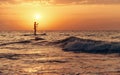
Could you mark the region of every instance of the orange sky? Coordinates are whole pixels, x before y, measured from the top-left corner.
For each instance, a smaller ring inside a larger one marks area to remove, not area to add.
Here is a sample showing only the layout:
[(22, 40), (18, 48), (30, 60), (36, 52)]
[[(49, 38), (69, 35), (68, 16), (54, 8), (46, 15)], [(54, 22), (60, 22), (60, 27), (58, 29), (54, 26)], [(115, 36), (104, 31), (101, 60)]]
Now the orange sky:
[(0, 3), (0, 30), (31, 30), (33, 29), (34, 15), (37, 13), (41, 15), (43, 17), (38, 21), (39, 23), (39, 30), (120, 30), (120, 9), (119, 11), (120, 6), (119, 1), (117, 3), (117, 0), (111, 1), (113, 0), (99, 0), (95, 2), (91, 0), (81, 0), (81, 2), (78, 0), (60, 0), (62, 1), (56, 0), (46, 0), (42, 1), (36, 0), (10, 0), (12, 1), (6, 0), (1, 0)]

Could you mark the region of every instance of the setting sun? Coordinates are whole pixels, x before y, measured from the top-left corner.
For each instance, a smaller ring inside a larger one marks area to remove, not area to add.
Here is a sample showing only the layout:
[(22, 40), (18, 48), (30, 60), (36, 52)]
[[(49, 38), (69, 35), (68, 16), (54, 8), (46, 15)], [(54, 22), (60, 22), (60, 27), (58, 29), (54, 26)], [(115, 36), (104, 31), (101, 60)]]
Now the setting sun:
[[(40, 1), (42, 0), (34, 0), (36, 1), (31, 0), (25, 1), (27, 0), (11, 0), (13, 1), (5, 0), (6, 1), (1, 0), (0, 9), (1, 7), (0, 16), (0, 30), (32, 30), (33, 28), (33, 22), (36, 21), (38, 22), (40, 26), (39, 27), (38, 29), (47, 30), (120, 30), (120, 10), (117, 9), (120, 8), (120, 5), (115, 3), (119, 3), (116, 1), (111, 1), (113, 0), (108, 1), (106, 0), (106, 2), (105, 4), (103, 0), (103, 4), (102, 5), (102, 1), (101, 1), (97, 3), (93, 2), (93, 5), (91, 1), (90, 4), (88, 1), (84, 0), (79, 0), (77, 4), (76, 2), (75, 4), (76, 0), (62, 0), (58, 1), (52, 0), (46, 0), (42, 2)], [(88, 4), (86, 3), (84, 5), (83, 1), (84, 2), (88, 2)], [(83, 4), (79, 4), (79, 2), (83, 3)], [(50, 3), (54, 2), (53, 3), (53, 4)], [(113, 4), (110, 3), (114, 2), (113, 3)], [(93, 1), (95, 0), (91, 0)], [(44, 3), (45, 2), (47, 3)]]
[(35, 14), (34, 19), (36, 20), (40, 20), (41, 19), (41, 15), (39, 14)]

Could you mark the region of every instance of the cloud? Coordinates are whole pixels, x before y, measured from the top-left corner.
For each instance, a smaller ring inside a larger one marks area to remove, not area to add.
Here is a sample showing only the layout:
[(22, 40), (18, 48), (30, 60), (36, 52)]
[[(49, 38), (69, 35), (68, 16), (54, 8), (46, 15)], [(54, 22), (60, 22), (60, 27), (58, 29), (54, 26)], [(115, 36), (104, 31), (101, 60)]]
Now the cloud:
[(0, 0), (0, 4), (14, 4), (27, 3), (32, 3), (37, 2), (35, 3), (40, 3), (47, 4), (45, 3), (50, 4), (56, 5), (59, 4), (57, 5), (62, 4), (60, 5), (65, 4), (120, 4), (120, 0)]
[(77, 4), (120, 4), (120, 0), (54, 0), (55, 4), (68, 4), (72, 3)]

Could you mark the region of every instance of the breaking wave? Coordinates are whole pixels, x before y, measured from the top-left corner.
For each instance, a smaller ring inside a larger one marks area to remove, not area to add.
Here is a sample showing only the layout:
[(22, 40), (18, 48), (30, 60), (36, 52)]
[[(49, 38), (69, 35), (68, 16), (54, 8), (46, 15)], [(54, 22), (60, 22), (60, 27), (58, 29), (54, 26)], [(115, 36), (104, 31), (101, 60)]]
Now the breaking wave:
[(40, 45), (42, 46), (47, 46), (45, 45), (49, 46), (53, 45), (51, 46), (58, 46), (62, 48), (62, 50), (66, 51), (77, 52), (93, 53), (107, 54), (107, 53), (111, 54), (109, 53), (120, 53), (120, 42), (113, 42), (99, 41), (87, 39), (84, 39), (72, 36), (73, 37), (69, 37), (62, 40), (59, 40), (51, 42), (45, 40), (45, 39), (37, 37), (34, 39), (20, 41), (16, 42), (12, 42), (4, 43), (0, 44), (0, 46), (3, 46), (13, 44), (28, 44), (41, 46)]
[(64, 51), (80, 52), (93, 53), (101, 53), (103, 54), (106, 53), (104, 54), (109, 53), (120, 53), (120, 42), (110, 42), (100, 41), (85, 39), (83, 39), (75, 37), (68, 37), (68, 38), (61, 40), (59, 40), (53, 43), (56, 44), (62, 47)]

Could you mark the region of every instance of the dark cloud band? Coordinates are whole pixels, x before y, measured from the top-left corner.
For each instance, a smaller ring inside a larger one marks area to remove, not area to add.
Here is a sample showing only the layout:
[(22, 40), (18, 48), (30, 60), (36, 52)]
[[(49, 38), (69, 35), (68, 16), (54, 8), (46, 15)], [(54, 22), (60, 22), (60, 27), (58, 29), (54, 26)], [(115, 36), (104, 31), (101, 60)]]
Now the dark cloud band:
[(79, 4), (120, 4), (120, 0), (54, 0), (55, 4), (66, 4), (70, 3)]
[(47, 2), (46, 3), (53, 4), (57, 5), (55, 4), (120, 4), (120, 0), (0, 0), (0, 4), (10, 3), (11, 4), (15, 4), (19, 3), (17, 4), (21, 3), (34, 2), (43, 3)]

